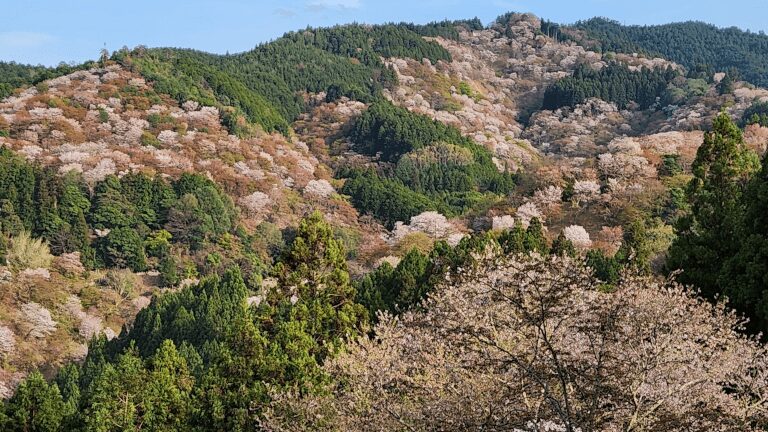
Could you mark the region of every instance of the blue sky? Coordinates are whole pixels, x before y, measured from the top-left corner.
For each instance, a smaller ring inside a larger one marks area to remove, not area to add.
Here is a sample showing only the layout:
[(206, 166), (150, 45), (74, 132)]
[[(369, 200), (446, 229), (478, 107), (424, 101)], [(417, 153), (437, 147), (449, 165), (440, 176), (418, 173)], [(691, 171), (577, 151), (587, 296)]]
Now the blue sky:
[(1, 0), (4, 21), (0, 29), (0, 60), (27, 63), (54, 65), (62, 61), (82, 61), (95, 58), (104, 44), (110, 50), (139, 45), (187, 47), (220, 53), (248, 50), (260, 42), (271, 40), (288, 31), (310, 26), (322, 26), (352, 22), (379, 23), (393, 21), (409, 21), (421, 23), (448, 18), (453, 19), (479, 17), (485, 24), (506, 11), (532, 12), (539, 16), (558, 22), (570, 22), (595, 16), (605, 16), (629, 24), (650, 24), (689, 20), (702, 20), (721, 26), (736, 26), (754, 31), (768, 31), (768, 1), (762, 0), (665, 0), (479, 0), (470, 1), (450, 0), (292, 0), (276, 1), (250, 0), (99, 0)]

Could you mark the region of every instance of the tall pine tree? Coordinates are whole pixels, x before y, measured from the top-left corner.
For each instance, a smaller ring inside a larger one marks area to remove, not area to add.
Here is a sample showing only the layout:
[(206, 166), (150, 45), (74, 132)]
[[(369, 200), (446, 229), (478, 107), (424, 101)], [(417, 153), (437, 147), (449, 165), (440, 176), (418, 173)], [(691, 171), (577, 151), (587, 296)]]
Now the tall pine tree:
[(717, 281), (725, 259), (737, 253), (738, 245), (736, 241), (737, 227), (743, 208), (741, 197), (751, 176), (759, 167), (757, 156), (745, 146), (741, 131), (726, 113), (722, 113), (714, 120), (712, 130), (706, 133), (692, 167), (694, 177), (688, 185), (687, 197), (691, 205), (691, 214), (681, 217), (676, 227), (679, 236), (670, 248), (668, 266), (670, 270), (683, 269), (679, 281), (699, 287), (706, 296), (713, 297), (722, 292)]

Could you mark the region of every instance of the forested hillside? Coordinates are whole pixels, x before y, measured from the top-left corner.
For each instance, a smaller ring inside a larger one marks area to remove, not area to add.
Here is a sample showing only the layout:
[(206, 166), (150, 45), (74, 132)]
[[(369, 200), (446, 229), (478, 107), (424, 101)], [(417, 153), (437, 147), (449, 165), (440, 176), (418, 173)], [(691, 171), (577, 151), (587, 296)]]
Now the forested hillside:
[(500, 195), (509, 194), (514, 188), (514, 178), (509, 172), (500, 172), (493, 162), (489, 151), (461, 135), (458, 130), (423, 116), (417, 115), (386, 102), (374, 104), (357, 119), (352, 126), (349, 138), (358, 145), (354, 148), (361, 153), (379, 157), (382, 161), (390, 163), (389, 174), (383, 176), (369, 170), (351, 170), (341, 174), (350, 178), (346, 183), (342, 192), (350, 196), (352, 202), (361, 213), (370, 213), (391, 228), (395, 222), (408, 220), (413, 216), (428, 210), (439, 210), (446, 215), (458, 215), (478, 205), (480, 201), (494, 199)]
[(768, 36), (762, 33), (747, 32), (735, 27), (721, 29), (713, 25), (700, 22), (691, 22), (646, 26), (624, 26), (617, 22), (602, 18), (596, 18), (577, 23), (574, 27), (585, 32), (594, 43), (584, 42), (589, 46), (600, 50), (629, 53), (635, 52), (663, 56), (685, 66), (693, 71), (700, 67), (708, 66), (722, 73), (733, 69), (745, 80), (760, 86), (768, 86)]
[[(182, 48), (124, 48), (79, 67), (44, 68), (0, 63), (0, 430), (15, 432), (480, 430), (484, 431), (768, 431), (768, 295), (766, 275), (768, 176), (768, 89), (760, 88), (760, 58), (719, 55), (724, 46), (742, 54), (753, 41), (758, 54), (763, 36), (687, 23), (652, 27), (626, 27), (599, 19), (567, 27), (526, 14), (507, 13), (485, 27), (478, 19), (424, 24), (347, 25), (295, 31), (243, 53), (218, 55)], [(672, 49), (672, 36), (692, 43)]]
[(42, 66), (35, 66), (19, 64), (12, 62), (4, 62), (0, 61), (0, 99), (6, 98), (17, 88), (36, 84), (45, 80), (68, 74), (86, 67), (86, 65), (74, 66), (63, 64), (55, 68), (51, 68)]
[(553, 110), (566, 106), (575, 106), (590, 98), (598, 98), (608, 102), (615, 102), (619, 108), (626, 108), (631, 101), (637, 103), (641, 109), (647, 109), (667, 96), (667, 89), (669, 84), (676, 76), (676, 72), (670, 68), (665, 70), (657, 69), (653, 70), (645, 69), (635, 72), (631, 71), (625, 66), (614, 63), (598, 71), (593, 70), (587, 66), (581, 66), (576, 69), (572, 76), (558, 81), (547, 89), (544, 95), (543, 108)]
[(380, 98), (380, 89), (394, 85), (394, 77), (381, 61), (380, 57), (411, 57), (419, 60), (426, 58), (432, 61), (449, 60), (451, 56), (439, 45), (423, 40), (416, 31), (426, 32), (427, 28), (387, 25), (373, 27), (353, 26), (313, 29), (290, 33), (275, 41), (261, 45), (250, 51), (234, 55), (219, 56), (191, 50), (169, 49), (137, 49), (129, 52), (119, 51), (113, 57), (120, 62), (131, 67), (155, 83), (158, 91), (168, 94), (181, 102), (191, 99), (208, 106), (233, 106), (243, 112), (249, 120), (260, 125), (266, 130), (288, 133), (288, 126), (304, 108), (300, 92), (327, 92), (335, 97), (344, 96), (367, 102)]

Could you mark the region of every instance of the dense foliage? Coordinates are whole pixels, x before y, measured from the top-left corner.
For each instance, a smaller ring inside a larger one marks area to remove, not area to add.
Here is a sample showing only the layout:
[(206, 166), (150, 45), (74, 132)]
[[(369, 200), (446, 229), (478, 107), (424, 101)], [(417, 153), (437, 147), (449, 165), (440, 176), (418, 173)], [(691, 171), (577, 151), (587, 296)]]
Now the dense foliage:
[(360, 211), (372, 215), (390, 228), (394, 226), (395, 222), (408, 220), (413, 216), (428, 210), (441, 210), (442, 206), (425, 195), (414, 191), (396, 180), (392, 180), (381, 177), (371, 170), (364, 171), (352, 171), (345, 174), (347, 178), (341, 192), (350, 196), (352, 204)]
[[(444, 241), (437, 242), (429, 254), (425, 254), (415, 249), (410, 250), (395, 267), (386, 262), (358, 281), (357, 286), (358, 301), (368, 309), (373, 319), (379, 311), (397, 315), (418, 306), (444, 280), (445, 276), (461, 269), (471, 269), (480, 264), (485, 257), (501, 254), (508, 255), (526, 255), (530, 253), (549, 254), (556, 256), (576, 256), (573, 244), (562, 236), (550, 245), (544, 233), (543, 227), (539, 220), (534, 218), (526, 229), (520, 223), (511, 229), (495, 232), (489, 232), (463, 238), (456, 247), (451, 247)], [(617, 263), (617, 274), (626, 265)], [(610, 282), (618, 282), (618, 277)]]
[(678, 237), (671, 247), (668, 265), (670, 269), (683, 269), (680, 280), (694, 285), (710, 298), (726, 295), (732, 305), (755, 320), (752, 324), (755, 329), (765, 330), (768, 317), (765, 307), (766, 290), (764, 280), (765, 275), (762, 251), (766, 244), (761, 223), (765, 201), (761, 191), (765, 186), (765, 165), (758, 175), (753, 177), (760, 165), (756, 155), (745, 147), (741, 131), (724, 112), (715, 119), (712, 130), (706, 134), (693, 165), (693, 177), (686, 192), (691, 209), (689, 214), (679, 219), (676, 227)]
[(445, 33), (451, 27), (449, 23), (418, 26), (405, 24), (373, 26), (351, 25), (328, 28), (308, 28), (302, 31), (288, 33), (281, 38), (240, 54), (220, 56), (191, 50), (173, 49), (149, 49), (141, 48), (115, 53), (114, 58), (124, 64), (129, 65), (155, 83), (156, 90), (170, 95), (180, 101), (194, 100), (202, 104), (223, 107), (231, 106), (237, 109), (229, 126), (236, 125), (239, 112), (268, 131), (288, 132), (289, 125), (303, 109), (302, 91), (316, 93), (329, 91), (338, 96), (345, 96), (366, 102), (378, 99), (382, 88), (391, 86), (396, 80), (394, 73), (385, 67), (380, 57), (402, 57), (420, 60), (426, 58), (433, 62), (450, 59), (449, 53), (437, 43), (425, 41), (420, 34)]
[(70, 365), (61, 371), (54, 382), (48, 384), (34, 373), (4, 407), (0, 420), (4, 430), (35, 431), (81, 430), (86, 431), (141, 430), (170, 431), (209, 430), (243, 431), (255, 429), (259, 424), (259, 416), (274, 386), (298, 386), (307, 391), (327, 379), (318, 366), (348, 338), (354, 338), (366, 329), (367, 314), (364, 308), (354, 302), (355, 290), (350, 281), (343, 248), (330, 227), (317, 212), (302, 220), (291, 242), (270, 272), (274, 282), (249, 290), (238, 266), (207, 278), (198, 284), (156, 298), (149, 307), (140, 312), (132, 329), (109, 343), (102, 338), (92, 341), (88, 356), (82, 365)]
[[(145, 244), (163, 231), (177, 246), (194, 250), (216, 241), (234, 230), (236, 223), (235, 208), (229, 196), (216, 184), (204, 176), (196, 174), (184, 174), (171, 184), (158, 176), (153, 178), (143, 174), (128, 174), (120, 178), (110, 176), (89, 189), (79, 175), (70, 173), (62, 177), (49, 170), (29, 163), (7, 148), (1, 148), (0, 153), (0, 238), (13, 237), (25, 231), (47, 240), (54, 254), (79, 252), (86, 267), (117, 267), (143, 271), (147, 269)], [(162, 260), (168, 251), (164, 248), (156, 248), (149, 253)], [(106, 234), (102, 237), (91, 239), (89, 233), (95, 229)]]
[(459, 40), (459, 30), (464, 29), (468, 31), (482, 30), (484, 27), (480, 19), (476, 17), (468, 20), (455, 20), (453, 21), (447, 20), (425, 24), (399, 23), (397, 27), (403, 27), (420, 35), (427, 37), (442, 37), (446, 39)]
[(13, 90), (22, 87), (30, 85), (34, 85), (46, 80), (71, 73), (86, 66), (87, 65), (71, 66), (63, 63), (55, 68), (40, 66), (35, 66), (19, 64), (12, 62), (0, 62), (0, 100), (12, 94)]
[(594, 48), (604, 51), (611, 51), (631, 53), (636, 52), (662, 56), (685, 66), (689, 69), (694, 69), (702, 65), (709, 65), (717, 71), (724, 72), (732, 68), (737, 69), (743, 79), (758, 86), (768, 86), (768, 35), (740, 30), (736, 27), (722, 28), (700, 22), (689, 22), (647, 26), (624, 26), (615, 21), (599, 18), (576, 23), (575, 27), (586, 32), (589, 37), (595, 40)]
[(411, 217), (425, 210), (437, 210), (449, 214), (460, 214), (487, 198), (486, 194), (505, 194), (513, 190), (515, 184), (513, 175), (498, 170), (489, 151), (461, 134), (457, 129), (387, 102), (378, 102), (371, 105), (353, 124), (348, 137), (355, 143), (355, 149), (389, 164), (389, 174), (383, 177), (375, 172), (356, 170), (340, 174), (350, 178), (341, 192), (351, 196), (353, 204), (363, 213), (370, 213), (391, 227), (397, 221), (406, 221)]
[(744, 111), (741, 121), (742, 125), (746, 125), (757, 124), (761, 126), (768, 127), (768, 102), (756, 102)]
[(542, 108), (552, 110), (565, 106), (574, 106), (589, 98), (595, 97), (610, 102), (616, 103), (619, 108), (626, 108), (630, 102), (635, 102), (643, 109), (649, 108), (665, 96), (669, 82), (678, 74), (670, 68), (652, 70), (645, 68), (638, 72), (633, 72), (625, 66), (618, 63), (612, 63), (599, 70), (594, 70), (588, 66), (584, 65), (577, 67), (572, 76), (559, 80), (546, 89)]

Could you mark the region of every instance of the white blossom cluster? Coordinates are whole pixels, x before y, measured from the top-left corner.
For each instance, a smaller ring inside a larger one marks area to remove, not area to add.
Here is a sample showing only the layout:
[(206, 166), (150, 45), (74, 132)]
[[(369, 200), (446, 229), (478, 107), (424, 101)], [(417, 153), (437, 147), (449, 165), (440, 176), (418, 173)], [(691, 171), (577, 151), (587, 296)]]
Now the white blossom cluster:
[(516, 221), (514, 217), (510, 215), (504, 215), (500, 216), (494, 216), (492, 219), (492, 230), (505, 230), (514, 228), (516, 224)]
[(393, 232), (393, 239), (397, 241), (412, 233), (419, 232), (426, 234), (433, 238), (444, 238), (450, 235), (454, 230), (453, 225), (449, 223), (445, 216), (435, 211), (427, 211), (415, 216), (411, 217), (410, 224), (405, 224), (401, 222), (396, 222)]
[(581, 249), (586, 249), (592, 246), (592, 242), (590, 236), (583, 226), (577, 225), (572, 225), (564, 228), (563, 233), (566, 239), (568, 239), (576, 248)]
[(270, 197), (265, 193), (257, 191), (249, 195), (242, 197), (238, 200), (238, 203), (249, 212), (252, 214), (257, 214), (261, 213), (265, 211), (272, 205), (272, 201)]
[(57, 324), (53, 319), (49, 310), (37, 303), (33, 302), (28, 302), (30, 303), (23, 304), (20, 309), (23, 317), (28, 328), (27, 336), (38, 339), (44, 338), (52, 333), (56, 330)]
[(599, 197), (601, 188), (599, 182), (592, 180), (576, 180), (573, 187), (575, 194), (575, 198), (578, 203), (587, 203), (591, 202), (595, 200)]
[(550, 185), (543, 189), (535, 190), (533, 198), (533, 202), (537, 204), (539, 207), (546, 208), (558, 205), (561, 203), (562, 199), (563, 190), (560, 186)]
[(65, 306), (65, 308), (73, 318), (79, 321), (78, 332), (84, 339), (89, 340), (102, 332), (103, 326), (101, 318), (89, 314), (82, 310), (82, 305), (80, 299), (75, 296), (70, 296)]
[(266, 178), (265, 174), (263, 170), (259, 168), (252, 168), (247, 162), (243, 161), (237, 161), (232, 167), (240, 174), (248, 177), (253, 180), (260, 180)]
[(308, 196), (320, 198), (328, 198), (337, 192), (335, 189), (327, 180), (322, 179), (320, 180), (312, 180), (308, 183), (304, 189), (304, 194)]
[(0, 326), (0, 359), (6, 358), (14, 352), (16, 345), (16, 341), (14, 332), (10, 328), (6, 326)]
[(83, 173), (83, 178), (91, 184), (94, 184), (104, 180), (107, 176), (116, 174), (117, 170), (114, 160), (108, 158), (104, 158), (99, 161), (94, 168), (93, 168)]
[(542, 224), (545, 222), (544, 217), (542, 213), (536, 205), (532, 202), (527, 202), (518, 208), (516, 212), (516, 216), (520, 221), (523, 227), (527, 228), (533, 218), (537, 218)]

